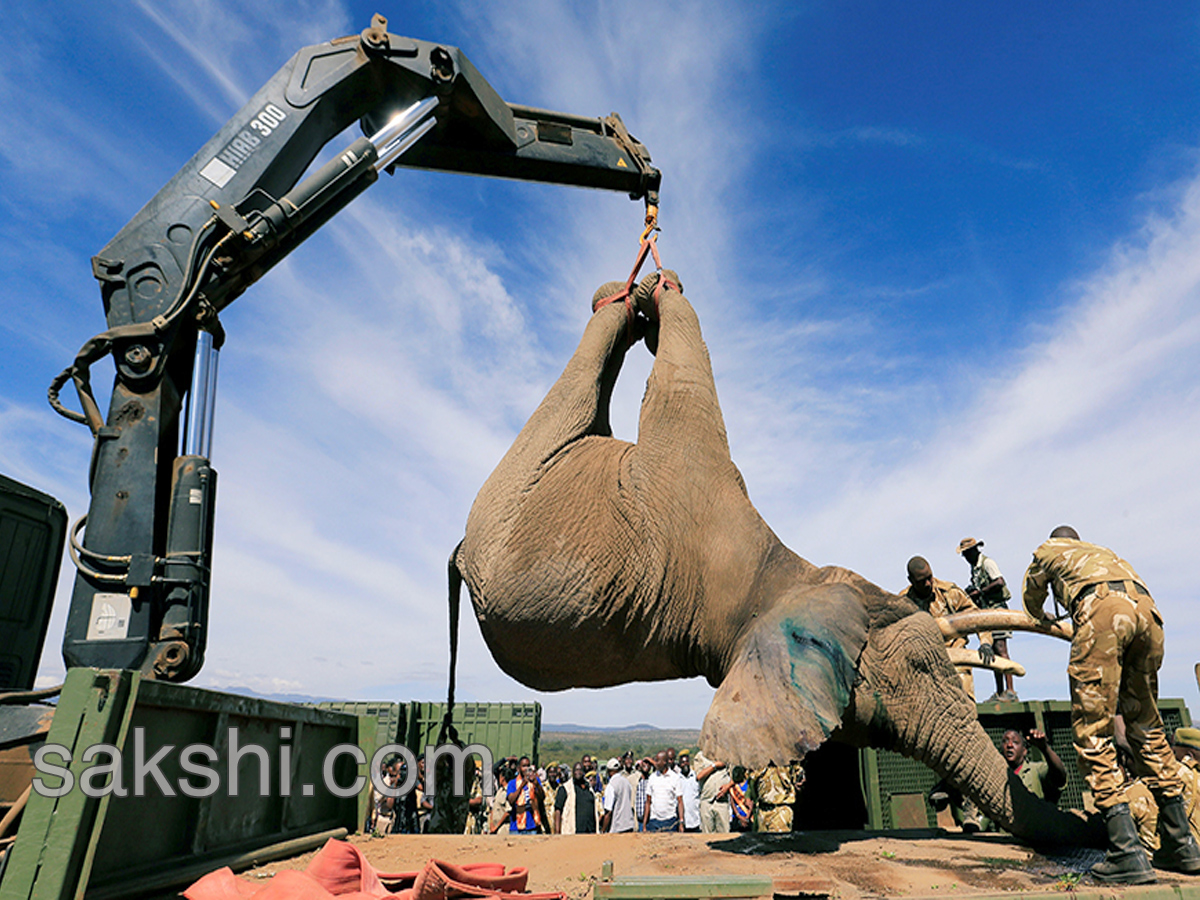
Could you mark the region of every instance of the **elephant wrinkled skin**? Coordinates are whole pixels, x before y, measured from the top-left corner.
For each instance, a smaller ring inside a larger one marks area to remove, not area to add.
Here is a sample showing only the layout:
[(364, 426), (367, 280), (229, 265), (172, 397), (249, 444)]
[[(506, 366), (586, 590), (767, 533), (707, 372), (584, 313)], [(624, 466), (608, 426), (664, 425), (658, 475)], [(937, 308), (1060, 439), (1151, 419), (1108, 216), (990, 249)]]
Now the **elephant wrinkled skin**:
[[(452, 561), (467, 583), (483, 636), (500, 667), (530, 688), (549, 690), (704, 676), (718, 691), (703, 726), (701, 744), (709, 756), (753, 767), (800, 758), (829, 739), (896, 750), (922, 760), (973, 798), (994, 821), (1028, 839), (1063, 842), (1087, 840), (1083, 822), (1035, 799), (1020, 785), (976, 720), (974, 704), (962, 691), (934, 618), (846, 569), (816, 567), (784, 546), (754, 508), (730, 455), (710, 362), (695, 311), (680, 291), (664, 285), (656, 299), (657, 272), (635, 289), (636, 319), (618, 302), (596, 311), (565, 370), (480, 491), (471, 509), (464, 539)], [(637, 444), (612, 438), (608, 414), (610, 397), (627, 349), (642, 336), (656, 356), (642, 403)], [(611, 295), (620, 284), (609, 284), (596, 297)]]

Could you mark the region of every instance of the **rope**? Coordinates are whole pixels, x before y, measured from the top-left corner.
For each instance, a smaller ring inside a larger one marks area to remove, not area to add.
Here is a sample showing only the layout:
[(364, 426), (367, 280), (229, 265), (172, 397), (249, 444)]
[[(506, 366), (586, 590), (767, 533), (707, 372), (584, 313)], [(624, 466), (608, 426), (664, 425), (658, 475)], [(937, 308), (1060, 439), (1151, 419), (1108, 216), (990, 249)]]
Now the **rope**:
[(630, 274), (621, 290), (596, 302), (593, 312), (597, 311), (603, 307), (618, 301), (625, 301), (628, 323), (632, 330), (635, 314), (631, 300), (633, 285), (646, 259), (648, 253), (652, 254), (657, 270), (661, 273), (662, 263), (656, 246), (658, 210), (658, 205), (647, 197), (644, 228), (639, 237), (639, 250)]
[(448, 588), (450, 660), (449, 665), (448, 687), (446, 708), (436, 744), (444, 744), (448, 736), (455, 745), (459, 743), (457, 731), (453, 724), (453, 709), (455, 701), (456, 675), (462, 577), (457, 561), (457, 557), (462, 545), (461, 540), (450, 556), (448, 564)]

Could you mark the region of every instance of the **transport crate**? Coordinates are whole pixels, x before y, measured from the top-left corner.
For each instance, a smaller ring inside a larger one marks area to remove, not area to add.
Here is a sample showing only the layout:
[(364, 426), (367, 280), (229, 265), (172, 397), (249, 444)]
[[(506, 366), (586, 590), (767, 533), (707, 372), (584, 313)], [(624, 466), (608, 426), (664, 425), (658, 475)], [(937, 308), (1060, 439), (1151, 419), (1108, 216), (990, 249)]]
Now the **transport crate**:
[(327, 701), (308, 705), (321, 709), (348, 714), (359, 717), (368, 716), (377, 720), (378, 725), (373, 742), (376, 748), (389, 744), (404, 744), (407, 736), (407, 704), (390, 702), (354, 701)]
[[(488, 747), (495, 761), (508, 756), (528, 755), (537, 765), (542, 711), (540, 702), (522, 703), (455, 703), (453, 713), (453, 721), (461, 740), (466, 744), (477, 743)], [(409, 704), (408, 727), (406, 746), (416, 755), (423, 753), (425, 746), (436, 744), (445, 710), (445, 703), (413, 701)]]
[[(367, 770), (341, 748), (358, 743), (368, 757), (373, 749), (375, 719), (144, 679), (138, 672), (70, 668), (45, 743), (62, 747), (71, 757), (65, 768), (74, 787), (57, 797), (31, 792), (0, 886), (0, 900), (36, 900), (71, 897), (108, 900), (162, 892), (188, 884), (224, 864), (239, 868), (312, 850), (355, 829), (365, 813), (366, 791), (344, 794)], [(143, 760), (155, 759), (170, 794), (151, 776), (138, 788), (134, 767), (139, 741), (144, 748)], [(211, 750), (211, 758), (191, 757), (211, 770), (209, 775), (188, 772), (183, 765), (183, 749), (199, 745)], [(91, 785), (113, 788), (102, 797), (79, 789), (86, 770), (109, 766)], [(121, 755), (120, 784), (115, 784), (110, 752)], [(66, 775), (46, 773), (45, 786), (58, 789)], [(104, 744), (112, 749), (86, 762), (87, 749)], [(338, 792), (326, 788), (326, 772), (334, 778)], [(202, 789), (198, 795), (188, 794), (181, 785), (185, 776), (193, 791)], [(233, 791), (231, 777), (236, 771), (239, 789)], [(266, 795), (261, 792), (265, 761)]]

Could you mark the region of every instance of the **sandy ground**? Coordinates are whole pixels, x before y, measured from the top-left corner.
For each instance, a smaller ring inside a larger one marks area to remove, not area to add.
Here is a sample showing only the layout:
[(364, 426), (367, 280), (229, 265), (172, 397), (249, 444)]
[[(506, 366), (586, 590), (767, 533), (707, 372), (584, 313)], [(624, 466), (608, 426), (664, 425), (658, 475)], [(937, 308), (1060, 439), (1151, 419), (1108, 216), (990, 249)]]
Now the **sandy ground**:
[[(782, 893), (801, 898), (950, 897), (1028, 891), (1066, 890), (1091, 884), (1089, 877), (1077, 875), (1101, 857), (1098, 851), (1080, 851), (1067, 857), (1044, 857), (1005, 835), (966, 836), (940, 831), (880, 836), (862, 832), (813, 832), (790, 835), (610, 835), (509, 837), (505, 836), (351, 836), (375, 868), (387, 872), (415, 871), (434, 858), (456, 863), (489, 862), (528, 868), (530, 891), (562, 891), (573, 900), (590, 899), (604, 861), (613, 860), (615, 876), (765, 874), (792, 882)], [(252, 869), (241, 877), (258, 882), (285, 868), (304, 868), (312, 853)], [(1159, 884), (1192, 880), (1159, 872)]]

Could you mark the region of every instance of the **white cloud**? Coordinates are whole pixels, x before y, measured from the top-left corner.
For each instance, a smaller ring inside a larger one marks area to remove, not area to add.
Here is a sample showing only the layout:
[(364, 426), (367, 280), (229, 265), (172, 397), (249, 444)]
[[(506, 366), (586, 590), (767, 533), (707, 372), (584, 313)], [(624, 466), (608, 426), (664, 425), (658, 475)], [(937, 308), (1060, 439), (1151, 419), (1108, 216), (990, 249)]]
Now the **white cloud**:
[[(351, 31), (349, 17), (339, 0), (307, 0), (303, 2), (271, 2), (235, 6), (231, 4), (135, 0), (135, 4), (162, 33), (141, 41), (142, 50), (170, 77), (197, 106), (222, 123), (256, 91), (264, 77), (261, 67), (274, 61), (276, 69), (303, 46), (323, 42)], [(180, 71), (179, 54), (190, 60), (204, 76), (204, 91), (197, 88), (195, 79)], [(215, 86), (229, 108), (222, 114), (221, 107), (208, 99)], [(166, 36), (171, 53), (168, 57), (155, 48)]]
[[(832, 501), (800, 512), (806, 490), (799, 471), (791, 510), (774, 501), (764, 512), (794, 549), (818, 562), (848, 565), (896, 590), (904, 584), (903, 566), (909, 555), (926, 555), (939, 576), (964, 582), (967, 566), (952, 552), (959, 538), (969, 534), (984, 538), (1016, 593), (1031, 552), (1057, 524), (1073, 523), (1086, 538), (1112, 547), (1133, 562), (1153, 590), (1168, 622), (1168, 654), (1163, 675), (1164, 695), (1192, 697), (1193, 646), (1200, 619), (1191, 609), (1190, 529), (1200, 502), (1200, 485), (1194, 477), (1194, 445), (1200, 421), (1200, 181), (1182, 188), (1173, 218), (1155, 218), (1112, 252), (1108, 266), (1076, 285), (1069, 303), (1047, 312), (1037, 339), (1011, 369), (981, 384), (970, 407), (933, 420), (918, 396), (906, 401), (914, 416), (914, 438), (923, 442), (916, 452), (892, 464), (887, 446), (863, 446), (846, 465)], [(1065, 683), (1066, 646), (1047, 646), (1043, 637), (1017, 637), (1012, 654), (1029, 667), (1026, 696), (1062, 696)]]

